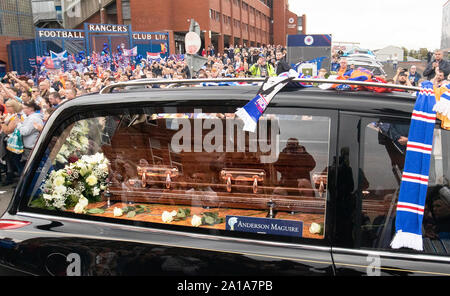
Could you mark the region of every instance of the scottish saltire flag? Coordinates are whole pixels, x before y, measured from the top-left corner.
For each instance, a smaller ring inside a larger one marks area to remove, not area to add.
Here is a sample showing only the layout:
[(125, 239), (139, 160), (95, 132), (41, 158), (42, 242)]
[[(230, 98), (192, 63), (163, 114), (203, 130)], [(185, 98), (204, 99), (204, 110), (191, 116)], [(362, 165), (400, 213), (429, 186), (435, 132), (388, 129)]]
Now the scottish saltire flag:
[(56, 53), (52, 51), (50, 51), (50, 56), (52, 60), (57, 61), (55, 60), (61, 61), (59, 62), (66, 61), (68, 58), (68, 54), (66, 50), (65, 51), (58, 53)]
[(432, 110), (436, 103), (433, 85), (430, 81), (426, 81), (421, 84), (421, 89), (418, 94), (412, 115), (408, 138), (404, 168), (396, 211), (396, 234), (390, 246), (395, 249), (405, 247), (417, 250), (423, 250), (422, 234), (422, 223), (427, 192), (434, 127), (436, 119), (436, 112)]
[(264, 112), (270, 102), (277, 93), (292, 80), (298, 77), (298, 73), (293, 70), (282, 76), (274, 77), (267, 77), (258, 92), (257, 96), (255, 97), (248, 103), (243, 107), (238, 109), (235, 113), (237, 116), (243, 120), (244, 124), (243, 131), (256, 132), (257, 123), (260, 117)]

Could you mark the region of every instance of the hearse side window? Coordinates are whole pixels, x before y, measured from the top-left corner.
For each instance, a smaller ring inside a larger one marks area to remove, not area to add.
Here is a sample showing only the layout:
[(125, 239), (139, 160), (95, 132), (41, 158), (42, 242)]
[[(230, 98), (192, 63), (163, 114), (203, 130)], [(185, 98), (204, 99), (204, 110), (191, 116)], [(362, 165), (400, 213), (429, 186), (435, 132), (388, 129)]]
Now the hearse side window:
[[(396, 203), (397, 203), (406, 150), (406, 143), (410, 123), (406, 121), (382, 119), (365, 124), (362, 147), (361, 160), (362, 175), (360, 181), (360, 187), (362, 195), (360, 209), (361, 215), (357, 232), (361, 248), (370, 248), (384, 250), (392, 250), (390, 246), (395, 230)], [(433, 148), (431, 156), (430, 177), (423, 222), (423, 231), (424, 253), (438, 255), (450, 255), (450, 203), (449, 172), (448, 167), (449, 161), (448, 152), (450, 148), (450, 132), (442, 129), (437, 124), (434, 133)]]
[(319, 239), (324, 238), (327, 191), (331, 119), (327, 116), (278, 114), (268, 112), (259, 121), (256, 133), (243, 132), (243, 122), (231, 113), (203, 113), (197, 109), (191, 113), (181, 112), (172, 106), (170, 112), (160, 113), (149, 107), (144, 114), (123, 113), (123, 115), (95, 117), (79, 120), (69, 125), (59, 134), (54, 136), (34, 176), (30, 192), (29, 207), (54, 214), (63, 213), (85, 219), (94, 216), (98, 219), (116, 223), (134, 221), (142, 225), (194, 231), (194, 229), (217, 230), (209, 233), (253, 233)]

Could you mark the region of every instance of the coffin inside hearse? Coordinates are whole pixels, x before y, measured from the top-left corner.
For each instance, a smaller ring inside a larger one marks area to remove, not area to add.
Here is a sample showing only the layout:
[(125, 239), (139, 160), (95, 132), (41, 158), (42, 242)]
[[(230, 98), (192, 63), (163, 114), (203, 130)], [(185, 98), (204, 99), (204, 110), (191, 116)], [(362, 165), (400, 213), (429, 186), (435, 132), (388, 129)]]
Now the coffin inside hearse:
[[(239, 120), (231, 114), (209, 114), (203, 118), (196, 118), (192, 115), (176, 113), (130, 116), (116, 121), (113, 129), (105, 127), (97, 151), (102, 153), (108, 162), (108, 176), (99, 199), (89, 202), (82, 213), (99, 216), (150, 222), (211, 228), (225, 230), (239, 230), (233, 217), (239, 218), (247, 226), (264, 228), (271, 222), (279, 222), (279, 229), (297, 229), (296, 233), (287, 235), (323, 239), (327, 185), (327, 166), (316, 167), (316, 159), (322, 157), (322, 163), (327, 163), (328, 152), (312, 156), (295, 138), (289, 138), (280, 146), (280, 129), (276, 120), (272, 118), (262, 118), (259, 123), (260, 127), (256, 133), (243, 132)], [(270, 233), (260, 229), (253, 229), (249, 232)], [(78, 212), (75, 205), (66, 210)], [(279, 230), (273, 233), (284, 235)]]

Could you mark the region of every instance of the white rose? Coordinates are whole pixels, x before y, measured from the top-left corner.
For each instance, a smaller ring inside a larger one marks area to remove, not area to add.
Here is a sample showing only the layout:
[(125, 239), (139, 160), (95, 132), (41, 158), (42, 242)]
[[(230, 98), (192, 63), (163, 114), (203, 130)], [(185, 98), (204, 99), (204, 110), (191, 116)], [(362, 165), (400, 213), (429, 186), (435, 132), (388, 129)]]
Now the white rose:
[(59, 194), (60, 195), (64, 195), (66, 193), (67, 189), (65, 186), (61, 185), (59, 186), (55, 186), (54, 188), (54, 192)]
[(313, 234), (317, 234), (321, 232), (321, 225), (317, 223), (315, 223), (313, 222), (310, 227), (309, 230), (310, 233)]
[(97, 163), (101, 163), (103, 161), (104, 157), (103, 153), (96, 153), (93, 157), (94, 162)]
[(96, 183), (97, 185), (97, 179), (94, 175), (90, 175), (90, 176), (86, 178), (86, 182), (91, 186), (95, 185)]
[(47, 200), (52, 200), (53, 198), (53, 196), (48, 194), (43, 194), (43, 198)]
[(173, 216), (176, 216), (177, 215), (177, 211), (175, 210), (174, 210), (169, 213)]
[(93, 195), (96, 196), (100, 194), (100, 189), (98, 187), (94, 187), (93, 190)]
[(202, 220), (200, 216), (194, 215), (191, 220), (191, 222), (192, 226), (197, 227), (201, 225), (202, 224)]
[(162, 214), (162, 221), (165, 223), (169, 223), (173, 221), (173, 217), (172, 213), (168, 212), (169, 211), (164, 211)]
[(107, 173), (109, 170), (108, 171), (108, 166), (106, 164), (102, 163), (98, 165), (98, 169), (103, 172)]
[(79, 214), (83, 213), (84, 209), (84, 205), (79, 203), (77, 203), (74, 209), (74, 212), (78, 214)]
[(87, 206), (89, 202), (88, 199), (83, 196), (79, 198), (78, 203), (79, 204), (83, 206), (84, 207), (86, 207)]
[(58, 176), (54, 179), (53, 184), (55, 187), (63, 185), (65, 181), (65, 178), (62, 176)]
[(113, 213), (114, 217), (118, 217), (123, 215), (123, 212), (121, 208), (119, 208), (115, 207), (113, 211)]

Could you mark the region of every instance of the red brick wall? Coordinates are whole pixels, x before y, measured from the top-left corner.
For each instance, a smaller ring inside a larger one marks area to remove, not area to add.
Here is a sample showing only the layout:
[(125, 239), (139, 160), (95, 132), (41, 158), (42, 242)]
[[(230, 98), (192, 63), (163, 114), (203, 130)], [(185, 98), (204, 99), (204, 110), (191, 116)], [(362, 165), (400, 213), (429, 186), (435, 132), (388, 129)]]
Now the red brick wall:
[[(290, 11), (287, 11), (286, 16), (285, 24), (286, 30), (286, 34), (288, 35), (292, 35), (297, 34), (297, 30), (298, 24), (297, 15), (294, 13)], [(289, 23), (289, 19), (292, 18), (294, 19), (294, 23)]]
[(273, 28), (273, 44), (280, 44), (285, 45), (286, 41), (287, 27), (287, 0), (278, 0), (274, 2), (273, 13), (273, 21), (274, 19)]
[[(188, 1), (182, 0), (134, 0), (130, 2), (131, 16), (131, 23), (133, 31), (167, 31), (171, 33), (178, 31), (188, 31), (190, 23), (190, 19), (193, 18), (198, 22), (202, 31), (206, 31), (205, 35), (209, 35), (209, 31), (220, 33), (219, 42), (223, 42), (224, 38), (223, 35), (229, 35), (229, 43), (234, 44), (234, 37), (241, 39), (240, 44), (244, 38), (248, 43), (252, 42), (266, 44), (270, 42), (269, 38), (270, 24), (262, 17), (256, 14), (235, 5), (233, 0), (192, 0)], [(287, 9), (287, 0), (275, 0), (273, 9), (274, 23), (273, 22), (274, 43), (285, 45), (286, 41), (287, 27), (287, 21), (290, 16), (294, 17), (296, 25), (298, 17)], [(270, 8), (266, 6), (259, 0), (246, 0), (247, 4), (270, 18), (271, 13)], [(222, 16), (220, 22), (210, 19), (209, 14), (210, 9), (220, 12)], [(85, 22), (96, 23), (100, 22), (100, 15), (96, 14)], [(223, 15), (229, 16), (232, 19), (227, 27), (223, 22)], [(234, 27), (234, 18), (242, 23), (240, 28)], [(243, 31), (243, 24), (248, 24), (248, 31)], [(169, 46), (173, 54), (174, 45), (174, 41)], [(250, 32), (250, 25), (256, 29), (254, 32)], [(256, 33), (257, 29), (261, 29), (261, 33)], [(118, 18), (120, 18), (121, 10), (118, 14)], [(209, 36), (205, 42), (209, 43)], [(121, 24), (121, 19), (116, 22)], [(224, 46), (219, 44), (220, 49)], [(119, 0), (118, 5), (122, 2)]]

